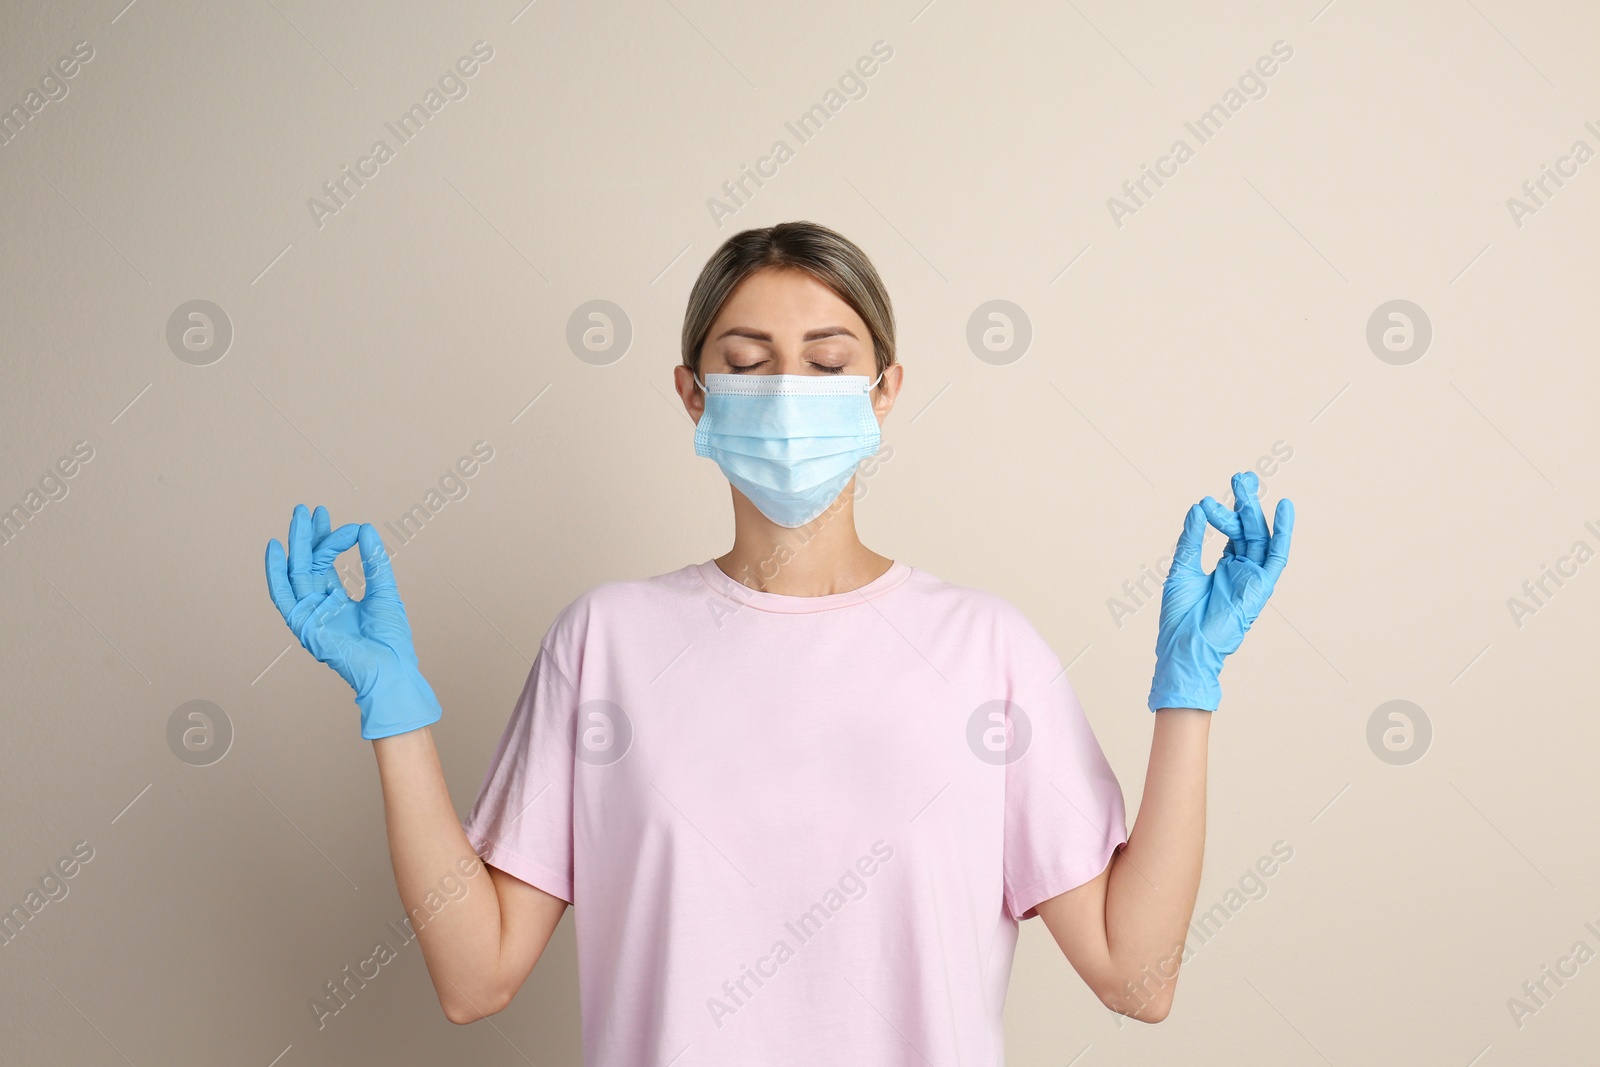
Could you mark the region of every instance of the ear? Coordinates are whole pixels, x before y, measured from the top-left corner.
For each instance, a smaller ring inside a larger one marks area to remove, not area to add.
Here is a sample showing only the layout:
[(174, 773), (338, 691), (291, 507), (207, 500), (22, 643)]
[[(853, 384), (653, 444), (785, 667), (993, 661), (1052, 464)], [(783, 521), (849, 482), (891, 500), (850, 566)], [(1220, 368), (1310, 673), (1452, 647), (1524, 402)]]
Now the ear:
[(897, 361), (883, 371), (882, 379), (872, 393), (872, 405), (881, 427), (892, 409), (903, 383), (903, 365)]
[(696, 425), (704, 412), (704, 395), (695, 381), (693, 372), (688, 368), (681, 365), (674, 368), (674, 389), (679, 395), (689, 419)]

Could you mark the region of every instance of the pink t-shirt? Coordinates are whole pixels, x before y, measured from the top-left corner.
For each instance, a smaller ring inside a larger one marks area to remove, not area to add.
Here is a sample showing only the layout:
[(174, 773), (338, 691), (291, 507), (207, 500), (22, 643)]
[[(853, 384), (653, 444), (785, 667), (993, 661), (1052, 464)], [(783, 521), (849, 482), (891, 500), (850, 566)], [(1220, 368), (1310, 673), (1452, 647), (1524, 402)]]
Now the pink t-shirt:
[(1017, 609), (998, 596), (948, 583), (901, 562), (858, 590), (811, 598), (751, 591), (709, 561), (647, 579), (605, 583), (576, 598), (551, 624), (463, 828), (482, 860), (574, 905), (585, 1061), (591, 1067), (736, 1067), (857, 1063), (881, 1067), (1003, 1064), (1003, 1009), (1018, 927), (1039, 902), (1093, 879), (1127, 839), (1123, 795), (1055, 654)]

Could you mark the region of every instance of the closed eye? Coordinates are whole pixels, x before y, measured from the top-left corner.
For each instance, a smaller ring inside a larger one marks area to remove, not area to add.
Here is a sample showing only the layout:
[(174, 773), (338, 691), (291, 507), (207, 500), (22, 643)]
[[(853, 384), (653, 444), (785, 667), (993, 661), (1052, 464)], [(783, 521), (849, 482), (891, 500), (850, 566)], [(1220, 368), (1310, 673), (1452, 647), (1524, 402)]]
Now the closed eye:
[[(843, 374), (845, 369), (843, 365), (830, 365), (814, 363), (809, 363), (808, 365), (823, 373), (836, 375)], [(742, 365), (729, 364), (730, 372), (736, 374), (744, 373), (762, 366), (769, 361), (763, 360), (752, 364)]]

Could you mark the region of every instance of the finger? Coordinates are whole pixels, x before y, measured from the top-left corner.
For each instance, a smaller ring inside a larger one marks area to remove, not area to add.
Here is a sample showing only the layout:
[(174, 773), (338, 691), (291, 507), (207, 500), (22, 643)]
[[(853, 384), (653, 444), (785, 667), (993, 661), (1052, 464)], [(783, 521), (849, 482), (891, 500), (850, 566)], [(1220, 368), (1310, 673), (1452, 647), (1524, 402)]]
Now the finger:
[(266, 575), (270, 596), (287, 623), (297, 601), (290, 583), (287, 570), (287, 562), (283, 547), (276, 538), (271, 538), (267, 546), (265, 560)]
[(1244, 556), (1252, 562), (1263, 564), (1266, 559), (1268, 531), (1257, 493), (1260, 480), (1252, 470), (1235, 474), (1232, 480), (1235, 512), (1239, 515), (1243, 537)]
[(336, 557), (357, 544), (360, 525), (356, 523), (349, 523), (330, 533), (325, 532), (318, 544), (313, 557), (312, 570), (317, 572), (328, 571)]
[(1269, 547), (1263, 569), (1266, 590), (1269, 594), (1286, 565), (1293, 533), (1295, 514), (1291, 499), (1281, 497), (1276, 507)]
[(1230, 509), (1224, 507), (1210, 495), (1202, 498), (1201, 505), (1209, 523), (1230, 540), (1224, 551), (1228, 555), (1242, 555), (1242, 527), (1237, 513)]
[(1185, 516), (1183, 527), (1175, 547), (1171, 571), (1183, 574), (1203, 574), (1201, 563), (1203, 539), (1206, 527), (1206, 518), (1204, 508), (1198, 503), (1190, 507)]
[(327, 590), (336, 579), (321, 560), (320, 545), (331, 529), (331, 521), (327, 508), (319, 504), (312, 510), (311, 535), (312, 555), (308, 567), (314, 580), (320, 579), (322, 589)]
[(381, 597), (399, 598), (388, 553), (377, 530), (370, 523), (362, 523), (359, 529), (358, 541), (365, 580), (363, 599), (371, 598), (375, 593)]
[(309, 510), (302, 504), (297, 504), (292, 515), (287, 543), (289, 580), (297, 600), (312, 592), (313, 583), (310, 577), (310, 567), (312, 556), (312, 543), (311, 536), (312, 520)]

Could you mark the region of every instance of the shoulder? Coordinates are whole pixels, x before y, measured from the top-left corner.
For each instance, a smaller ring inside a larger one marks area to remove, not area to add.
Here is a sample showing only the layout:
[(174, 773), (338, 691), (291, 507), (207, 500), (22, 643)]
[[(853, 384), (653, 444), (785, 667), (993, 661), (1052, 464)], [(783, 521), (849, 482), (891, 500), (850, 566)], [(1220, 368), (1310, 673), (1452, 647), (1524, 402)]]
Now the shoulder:
[(692, 563), (673, 571), (646, 577), (611, 580), (589, 587), (579, 594), (557, 613), (544, 640), (546, 646), (557, 647), (581, 644), (593, 630), (609, 628), (622, 621), (658, 618), (663, 611), (671, 611), (694, 596), (704, 585)]
[(1026, 658), (1055, 655), (1027, 615), (1009, 599), (996, 592), (945, 580), (919, 568), (914, 568), (903, 588), (917, 611), (938, 625), (959, 627), (979, 639), (986, 638), (996, 646), (1013, 649)]

